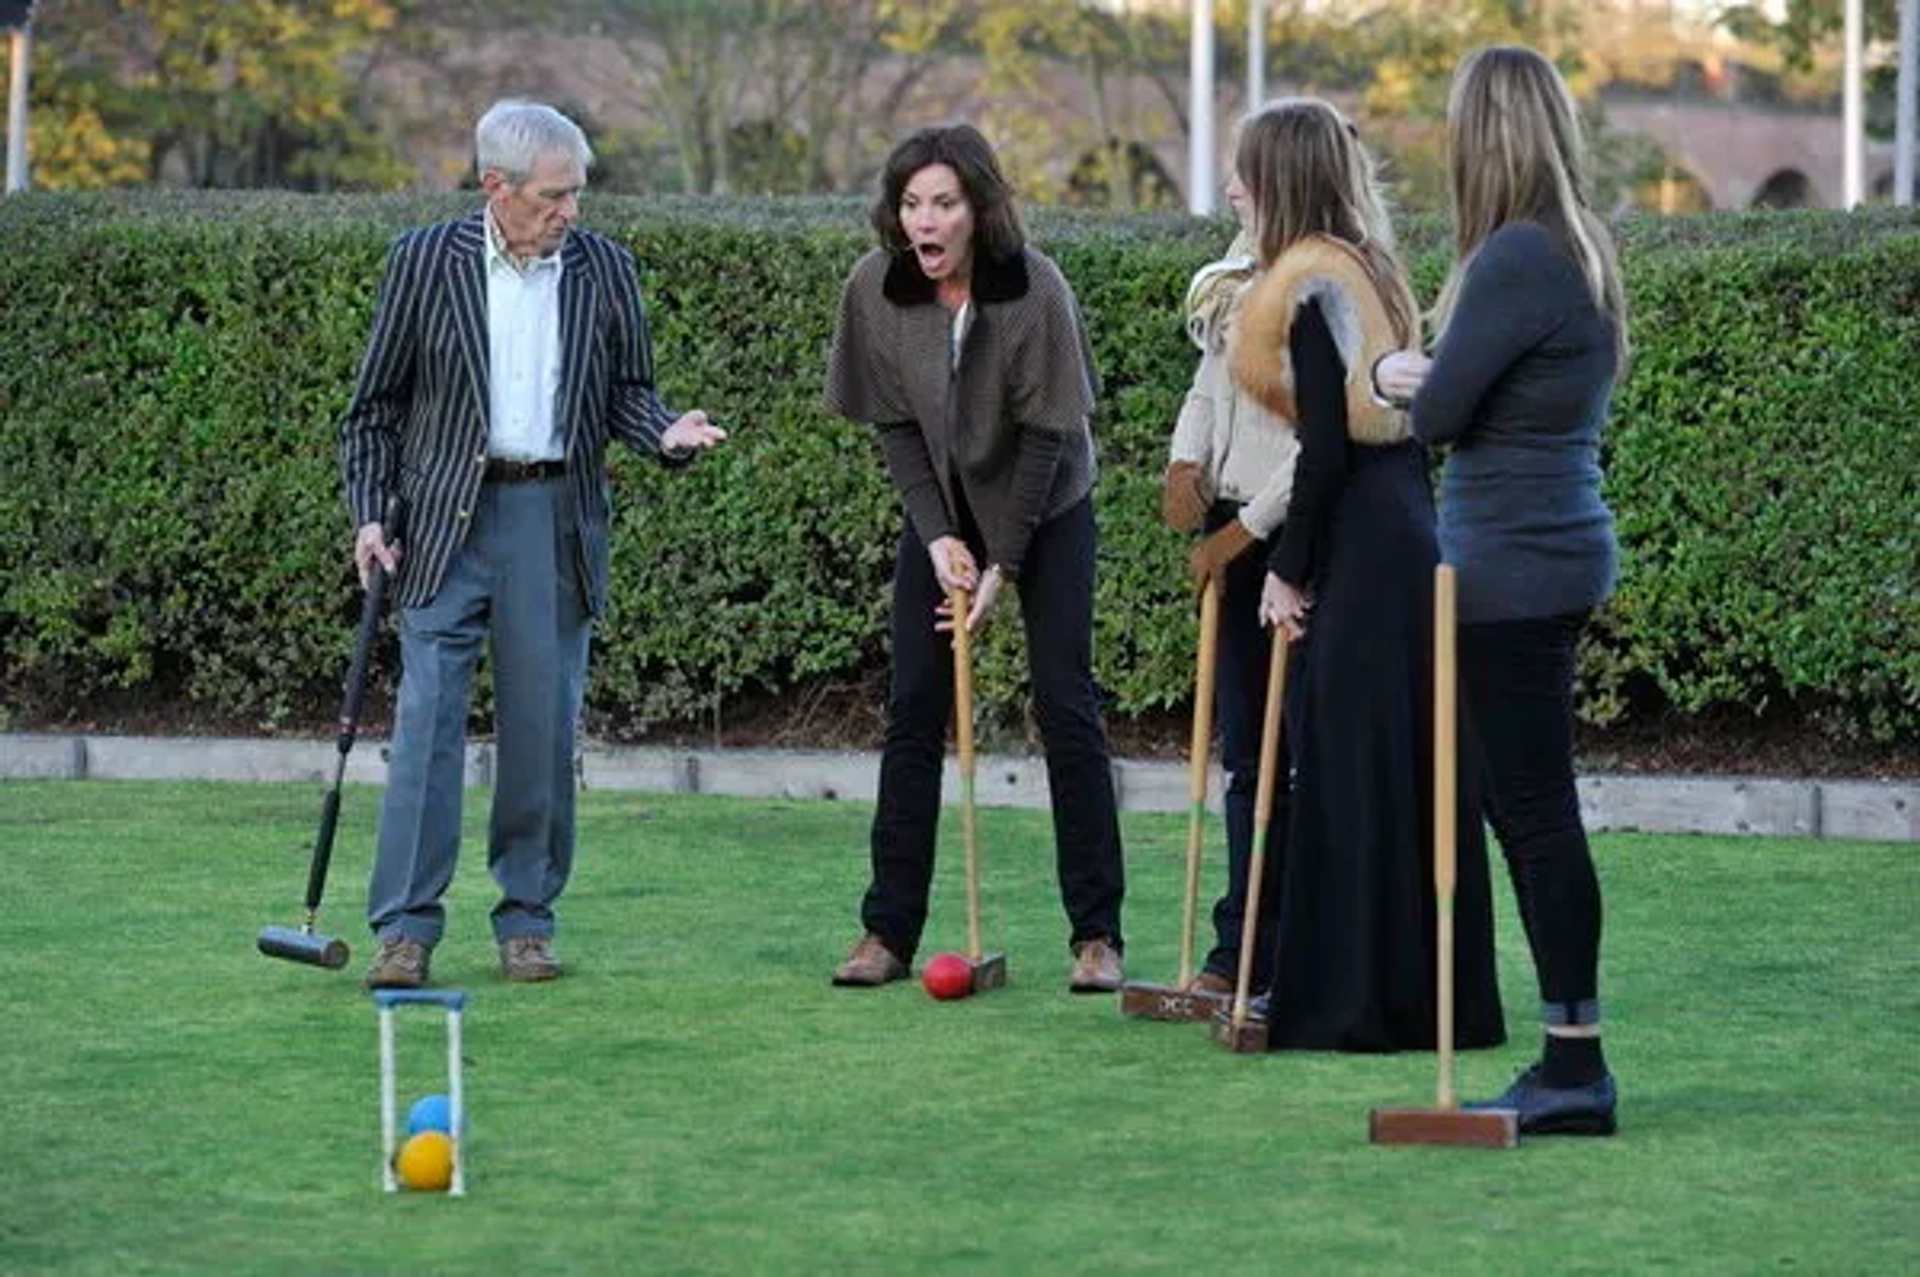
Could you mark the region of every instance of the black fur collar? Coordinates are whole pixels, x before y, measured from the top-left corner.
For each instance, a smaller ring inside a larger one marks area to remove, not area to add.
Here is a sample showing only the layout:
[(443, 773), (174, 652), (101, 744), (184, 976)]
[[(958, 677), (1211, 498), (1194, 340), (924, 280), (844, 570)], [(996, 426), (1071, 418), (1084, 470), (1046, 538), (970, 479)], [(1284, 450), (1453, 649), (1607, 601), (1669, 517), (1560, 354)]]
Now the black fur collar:
[[(971, 296), (977, 303), (990, 303), (1012, 301), (1025, 296), (1030, 288), (1024, 251), (1016, 251), (1003, 259), (976, 258), (972, 271)], [(903, 306), (933, 303), (936, 299), (936, 285), (922, 272), (912, 252), (892, 253), (883, 283), (883, 294), (892, 303)]]

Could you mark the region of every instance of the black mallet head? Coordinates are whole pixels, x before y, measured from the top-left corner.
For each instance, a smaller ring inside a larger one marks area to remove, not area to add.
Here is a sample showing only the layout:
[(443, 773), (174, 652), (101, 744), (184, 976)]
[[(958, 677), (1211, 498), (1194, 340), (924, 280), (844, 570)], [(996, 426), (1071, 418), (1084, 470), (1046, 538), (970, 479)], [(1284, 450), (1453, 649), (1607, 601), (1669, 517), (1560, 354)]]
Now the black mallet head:
[(259, 932), (257, 943), (259, 951), (268, 956), (330, 969), (338, 969), (346, 965), (350, 957), (348, 945), (341, 939), (315, 934), (309, 930), (270, 926)]

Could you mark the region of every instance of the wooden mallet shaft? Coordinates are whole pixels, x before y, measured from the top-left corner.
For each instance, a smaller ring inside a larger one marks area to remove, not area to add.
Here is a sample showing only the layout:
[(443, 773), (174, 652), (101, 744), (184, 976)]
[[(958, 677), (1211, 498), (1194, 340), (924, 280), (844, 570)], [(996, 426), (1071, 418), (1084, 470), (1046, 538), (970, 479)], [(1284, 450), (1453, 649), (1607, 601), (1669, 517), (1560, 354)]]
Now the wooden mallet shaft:
[(1196, 657), (1195, 694), (1189, 764), (1189, 811), (1178, 981), (1173, 985), (1128, 981), (1121, 990), (1121, 1011), (1124, 1016), (1165, 1021), (1209, 1021), (1230, 1006), (1230, 995), (1192, 990), (1201, 858), (1204, 841), (1222, 588), (1216, 578), (1202, 591)]
[(1219, 622), (1222, 588), (1216, 577), (1202, 591), (1196, 664), (1195, 698), (1190, 746), (1189, 781), (1189, 803), (1179, 974), (1179, 985), (1186, 988), (1193, 976), (1201, 856), (1204, 837), (1212, 730), (1212, 711), (1215, 692)]
[(1370, 1141), (1381, 1144), (1428, 1144), (1509, 1148), (1518, 1143), (1517, 1115), (1509, 1110), (1461, 1111), (1455, 1085), (1454, 1011), (1454, 898), (1456, 885), (1457, 833), (1456, 823), (1457, 749), (1455, 574), (1451, 565), (1437, 565), (1434, 579), (1433, 796), (1433, 878), (1436, 902), (1437, 1105), (1432, 1109), (1375, 1109), (1370, 1114)]
[(1264, 1021), (1249, 1021), (1249, 1005), (1261, 900), (1275, 790), (1280, 781), (1278, 761), (1290, 642), (1285, 630), (1277, 626), (1273, 628), (1261, 740), (1254, 817), (1256, 840), (1249, 866), (1235, 994), (1227, 1024), (1217, 1027), (1215, 1039), (1236, 1053), (1254, 1053), (1266, 1050), (1268, 1029)]
[(956, 739), (961, 789), (961, 818), (964, 853), (968, 960), (974, 971), (973, 986), (975, 992), (1000, 987), (1007, 981), (1004, 954), (985, 955), (982, 940), (975, 783), (974, 704), (970, 632), (966, 623), (972, 604), (972, 591), (957, 587), (950, 593)]
[(971, 590), (957, 586), (951, 594), (955, 729), (961, 790), (961, 813), (965, 866), (965, 881), (969, 959), (976, 963), (982, 959), (975, 796), (975, 746), (973, 732), (974, 705), (970, 633), (966, 624), (971, 607)]
[(1455, 576), (1451, 566), (1442, 563), (1435, 568), (1434, 607), (1433, 766), (1433, 877), (1436, 905), (1437, 1108), (1447, 1112), (1458, 1108), (1455, 1078), (1454, 1015), (1454, 899), (1457, 877), (1457, 808)]

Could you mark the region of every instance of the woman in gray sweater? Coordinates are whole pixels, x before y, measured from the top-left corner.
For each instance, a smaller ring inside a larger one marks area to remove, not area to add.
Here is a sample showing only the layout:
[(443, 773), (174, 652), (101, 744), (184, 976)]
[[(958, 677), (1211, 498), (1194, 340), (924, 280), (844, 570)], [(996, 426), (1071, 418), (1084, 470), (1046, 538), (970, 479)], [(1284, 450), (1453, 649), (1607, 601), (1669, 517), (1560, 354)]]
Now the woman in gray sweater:
[(1490, 47), (1469, 55), (1455, 75), (1448, 117), (1457, 259), (1436, 306), (1440, 340), (1431, 363), (1411, 351), (1389, 355), (1375, 370), (1376, 387), (1389, 398), (1411, 398), (1414, 434), (1432, 445), (1450, 445), (1438, 499), (1442, 555), (1458, 572), (1462, 701), (1479, 741), (1489, 817), (1502, 846), (1535, 962), (1545, 1031), (1542, 1056), (1493, 1105), (1518, 1110), (1523, 1133), (1612, 1134), (1617, 1092), (1600, 1047), (1598, 980), (1601, 896), (1577, 801), (1572, 758), (1573, 688), (1577, 642), (1591, 611), (1611, 594), (1617, 565), (1613, 522), (1600, 494), (1600, 445), (1611, 389), (1625, 358), (1625, 305), (1615, 253), (1606, 227), (1587, 206), (1584, 150), (1574, 98), (1551, 64), (1528, 48)]

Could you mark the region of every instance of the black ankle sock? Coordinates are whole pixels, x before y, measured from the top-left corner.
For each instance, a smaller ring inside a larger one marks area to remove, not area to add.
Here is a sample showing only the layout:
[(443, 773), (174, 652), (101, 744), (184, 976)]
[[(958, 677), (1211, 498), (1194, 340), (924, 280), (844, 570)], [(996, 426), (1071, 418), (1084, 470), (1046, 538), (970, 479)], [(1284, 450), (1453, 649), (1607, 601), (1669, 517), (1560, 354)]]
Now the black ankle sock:
[(1577, 1037), (1545, 1034), (1542, 1061), (1542, 1081), (1550, 1088), (1566, 1089), (1584, 1086), (1597, 1081), (1607, 1072), (1599, 1036)]

